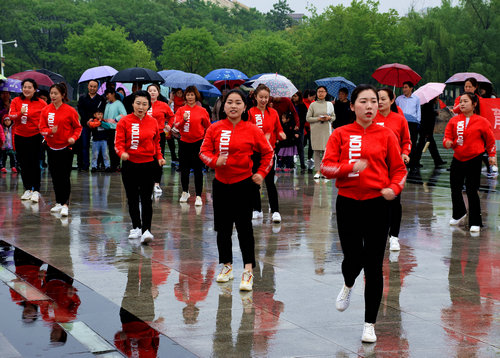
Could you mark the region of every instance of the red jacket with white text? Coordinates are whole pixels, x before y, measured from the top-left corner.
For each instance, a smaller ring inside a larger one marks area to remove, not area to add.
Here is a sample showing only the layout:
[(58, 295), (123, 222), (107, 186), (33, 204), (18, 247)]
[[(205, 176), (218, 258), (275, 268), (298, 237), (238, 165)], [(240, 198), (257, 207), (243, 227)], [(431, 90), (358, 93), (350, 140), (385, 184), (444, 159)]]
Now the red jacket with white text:
[[(215, 178), (225, 184), (232, 184), (243, 180), (252, 176), (252, 170), (253, 162), (251, 157), (254, 152), (261, 152), (261, 161), (257, 173), (265, 178), (271, 169), (273, 164), (273, 150), (263, 133), (256, 125), (247, 121), (241, 121), (234, 125), (227, 118), (214, 123), (208, 129), (204, 140), (200, 150), (200, 158), (206, 165), (215, 170)], [(216, 167), (216, 163), (221, 153), (229, 155), (226, 164), (220, 167)]]
[(159, 160), (163, 158), (160, 146), (160, 135), (158, 127), (158, 122), (152, 117), (148, 115), (144, 116), (142, 120), (138, 118), (135, 114), (132, 113), (121, 118), (116, 127), (115, 146), (115, 150), (119, 157), (125, 152), (129, 154), (129, 160), (134, 163), (144, 163), (152, 161), (155, 159)]
[(374, 121), (374, 122), (379, 125), (383, 126), (392, 130), (396, 136), (398, 140), (401, 154), (409, 155), (411, 151), (411, 139), (408, 126), (408, 123), (404, 116), (401, 115), (392, 111), (391, 110), (386, 118), (378, 111)]
[[(12, 100), (9, 113), (9, 116), (13, 122), (15, 127), (15, 134), (24, 137), (30, 137), (40, 133), (39, 126), (40, 115), (42, 110), (48, 104), (41, 99), (33, 101), (26, 99), (22, 100), (21, 97), (17, 97)], [(26, 106), (27, 110), (27, 115), (21, 114), (21, 108)]]
[(166, 123), (172, 126), (174, 118), (174, 115), (168, 104), (162, 101), (156, 100), (152, 105), (148, 111), (147, 114), (155, 118), (158, 122), (158, 126), (161, 133), (164, 128)]
[[(67, 104), (63, 103), (57, 110), (52, 102), (44, 108), (41, 113), (39, 126), (40, 128), (40, 133), (43, 135), (48, 146), (53, 149), (62, 149), (70, 145), (67, 139), (72, 138), (76, 141), (80, 136), (82, 129), (77, 111), (72, 107)], [(57, 131), (52, 134), (52, 127), (57, 126)]]
[[(407, 172), (401, 156), (397, 139), (392, 130), (373, 123), (365, 129), (356, 122), (354, 123), (337, 128), (329, 138), (321, 167), (322, 174), (328, 178), (336, 178), (336, 185), (339, 189), (339, 195), (358, 200), (365, 200), (380, 197), (382, 188), (392, 188), (395, 195), (399, 195), (403, 188), (405, 183)], [(360, 159), (365, 159), (369, 164), (362, 172), (353, 172), (353, 165)]]
[(277, 141), (280, 133), (284, 133), (279, 117), (278, 112), (272, 108), (267, 108), (263, 115), (260, 109), (256, 107), (252, 107), (248, 112), (250, 122), (257, 125), (269, 139), (269, 142), (274, 150)]
[[(496, 157), (496, 151), (495, 138), (489, 121), (485, 118), (475, 114), (471, 115), (468, 125), (466, 125), (466, 118), (463, 113), (451, 118), (446, 127), (443, 139), (443, 147), (449, 139), (453, 142), (452, 147), (454, 150), (454, 158), (460, 161), (466, 161), (474, 158), (487, 151), (489, 157)], [(456, 141), (463, 140), (463, 144), (459, 145)]]
[[(175, 117), (175, 122), (174, 126), (178, 129), (181, 135), (180, 140), (187, 143), (193, 143), (202, 140), (204, 137), (206, 129), (210, 126), (210, 117), (207, 111), (203, 107), (196, 105), (192, 107), (185, 105), (177, 110)], [(189, 112), (189, 116), (188, 120), (184, 120), (184, 113)]]

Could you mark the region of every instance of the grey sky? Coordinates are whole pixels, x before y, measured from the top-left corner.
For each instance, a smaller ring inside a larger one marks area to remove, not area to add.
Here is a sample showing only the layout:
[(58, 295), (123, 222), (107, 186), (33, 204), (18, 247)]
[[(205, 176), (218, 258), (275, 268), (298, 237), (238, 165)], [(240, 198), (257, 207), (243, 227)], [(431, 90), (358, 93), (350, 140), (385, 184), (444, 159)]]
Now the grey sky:
[[(418, 10), (428, 7), (440, 6), (442, 0), (380, 0), (379, 11), (384, 12), (391, 8), (397, 10), (400, 15), (405, 15), (412, 5)], [(288, 0), (288, 3), (294, 12), (303, 13), (308, 15), (306, 8), (308, 5), (313, 4), (318, 10), (318, 12), (322, 12), (328, 5), (340, 5), (349, 6), (352, 0)], [(272, 5), (279, 0), (237, 0), (250, 7), (254, 7), (261, 12), (267, 12), (272, 9)], [(457, 4), (457, 0), (451, 1), (455, 5)]]

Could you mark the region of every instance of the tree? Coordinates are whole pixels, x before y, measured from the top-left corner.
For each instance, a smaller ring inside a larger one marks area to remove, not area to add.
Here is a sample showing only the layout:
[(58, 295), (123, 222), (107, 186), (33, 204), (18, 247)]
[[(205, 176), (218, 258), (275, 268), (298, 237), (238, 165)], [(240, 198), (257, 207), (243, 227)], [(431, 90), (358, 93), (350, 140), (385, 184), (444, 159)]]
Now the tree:
[(266, 15), (267, 20), (269, 25), (271, 29), (276, 31), (283, 30), (293, 25), (293, 19), (289, 15), (294, 12), (289, 6), (287, 0), (279, 0), (277, 3), (273, 4), (273, 9), (269, 11)]
[(214, 67), (220, 52), (220, 48), (209, 31), (204, 28), (183, 28), (164, 38), (162, 49), (162, 53), (159, 57), (159, 61), (162, 67), (168, 69), (175, 69), (182, 70), (193, 73), (204, 74), (208, 73)]

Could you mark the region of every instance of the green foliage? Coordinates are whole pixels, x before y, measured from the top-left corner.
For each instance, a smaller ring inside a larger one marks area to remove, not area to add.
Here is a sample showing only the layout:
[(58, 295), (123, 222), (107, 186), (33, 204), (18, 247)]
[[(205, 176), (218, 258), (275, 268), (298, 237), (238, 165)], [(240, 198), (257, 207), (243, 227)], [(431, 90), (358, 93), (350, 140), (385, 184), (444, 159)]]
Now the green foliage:
[(269, 11), (266, 15), (267, 21), (269, 25), (270, 29), (276, 31), (283, 30), (289, 27), (293, 24), (293, 20), (289, 16), (293, 11), (289, 6), (287, 0), (278, 0), (278, 2), (273, 5), (273, 9)]

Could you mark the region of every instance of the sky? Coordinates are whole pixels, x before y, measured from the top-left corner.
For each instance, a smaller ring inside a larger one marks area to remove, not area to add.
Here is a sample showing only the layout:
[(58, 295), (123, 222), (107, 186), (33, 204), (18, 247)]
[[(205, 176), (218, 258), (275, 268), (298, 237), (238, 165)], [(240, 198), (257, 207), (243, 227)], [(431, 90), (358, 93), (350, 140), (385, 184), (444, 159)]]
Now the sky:
[[(391, 8), (397, 10), (400, 15), (405, 15), (410, 7), (413, 5), (417, 11), (427, 7), (431, 7), (440, 6), (442, 0), (379, 0), (379, 11), (384, 12)], [(307, 7), (312, 3), (317, 9), (320, 14), (324, 8), (330, 5), (340, 5), (349, 6), (352, 0), (287, 0), (290, 7), (294, 12), (308, 14)], [(258, 10), (265, 13), (272, 9), (273, 4), (278, 2), (278, 0), (237, 0), (240, 2), (250, 7), (254, 7)], [(452, 1), (453, 5), (457, 3), (457, 1)]]

